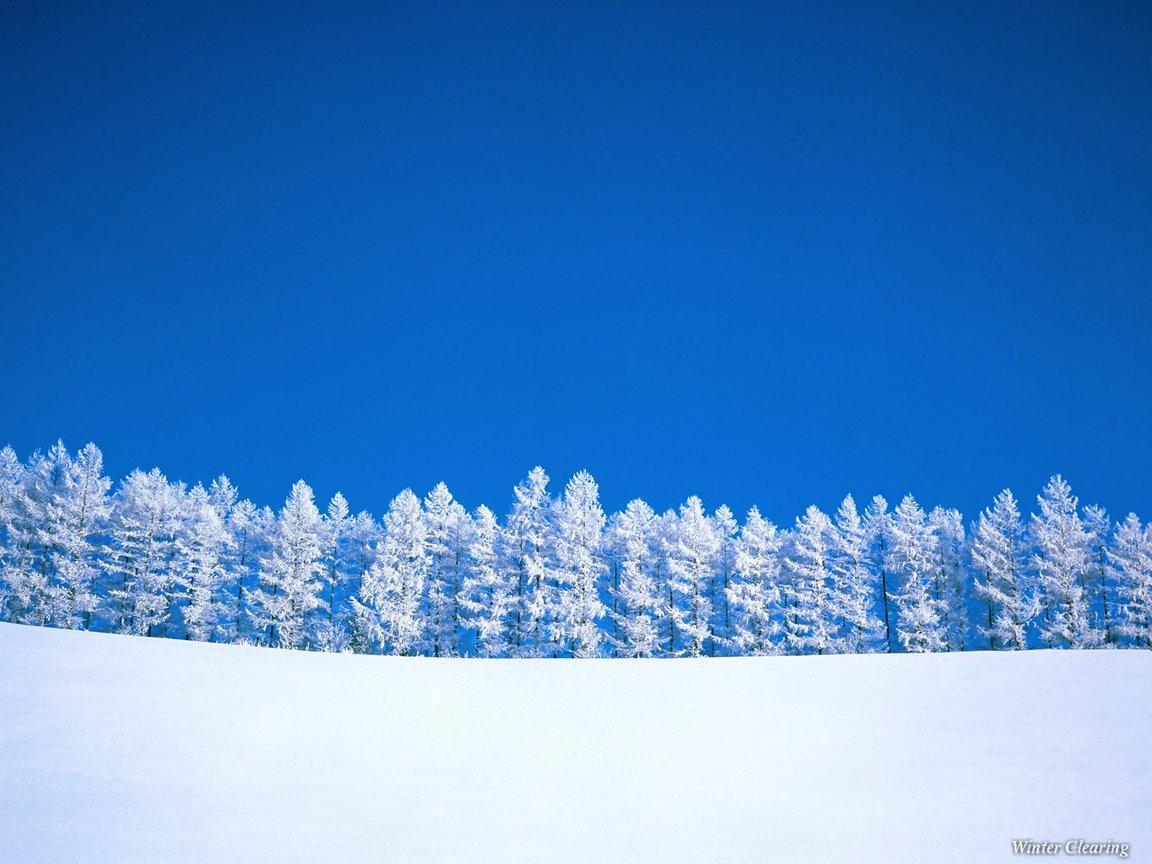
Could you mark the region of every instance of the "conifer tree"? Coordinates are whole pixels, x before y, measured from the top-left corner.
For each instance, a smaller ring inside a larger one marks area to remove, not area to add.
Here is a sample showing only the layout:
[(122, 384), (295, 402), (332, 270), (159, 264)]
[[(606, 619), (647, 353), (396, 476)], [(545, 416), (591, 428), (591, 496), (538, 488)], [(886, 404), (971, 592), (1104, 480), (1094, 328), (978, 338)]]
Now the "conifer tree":
[(670, 537), (665, 542), (672, 602), (671, 614), (679, 643), (669, 647), (672, 653), (687, 656), (700, 656), (708, 650), (711, 636), (712, 600), (712, 589), (718, 555), (721, 547), (721, 539), (714, 523), (706, 514), (700, 499), (693, 495), (681, 507)]
[(516, 602), (513, 615), (513, 637), (517, 657), (544, 657), (556, 653), (559, 647), (551, 640), (559, 600), (552, 543), (554, 536), (552, 524), (554, 503), (547, 489), (549, 477), (538, 465), (514, 490), (515, 500), (503, 537), (504, 543), (503, 558), (512, 570), (516, 589)]
[(884, 630), (884, 651), (892, 652), (894, 648), (893, 610), (890, 603), (891, 591), (897, 586), (890, 584), (888, 568), (886, 563), (889, 543), (889, 528), (891, 519), (887, 502), (882, 496), (876, 495), (871, 500), (864, 513), (863, 522), (867, 566), (874, 577), (873, 582), (878, 586), (879, 600)]
[(833, 592), (829, 563), (833, 526), (827, 516), (815, 506), (810, 506), (798, 520), (784, 548), (782, 590), (784, 597), (783, 624), (783, 642), (786, 652), (796, 654), (823, 654), (836, 653), (842, 649), (837, 636), (837, 599)]
[(735, 655), (764, 655), (777, 653), (776, 641), (781, 626), (775, 619), (780, 601), (780, 554), (782, 537), (774, 524), (763, 518), (758, 509), (754, 506), (749, 512), (737, 538), (733, 566), (733, 576), (726, 592), (730, 608), (731, 634), (728, 644)]
[(472, 520), (471, 541), (468, 550), (468, 564), (458, 599), (462, 613), (464, 626), (473, 632), (476, 655), (487, 658), (512, 656), (515, 648), (511, 636), (511, 615), (515, 605), (515, 593), (509, 579), (513, 571), (502, 565), (499, 554), (501, 530), (496, 518), (490, 509), (481, 504)]
[(460, 610), (458, 603), (470, 540), (469, 516), (463, 506), (456, 502), (445, 483), (440, 483), (424, 498), (425, 542), (425, 557), (429, 566), (426, 580), (424, 613), (427, 629), (425, 639), (428, 653), (434, 656), (457, 656), (460, 652)]
[(1092, 647), (1100, 642), (1100, 634), (1091, 621), (1086, 584), (1090, 558), (1090, 538), (1077, 511), (1078, 502), (1066, 481), (1057, 474), (1048, 483), (1037, 499), (1041, 513), (1032, 515), (1031, 534), (1035, 550), (1032, 562), (1042, 594), (1044, 614), (1040, 624), (1040, 635), (1045, 644), (1054, 647), (1081, 648)]
[(404, 490), (392, 501), (384, 518), (384, 534), (373, 562), (363, 577), (358, 594), (352, 601), (357, 650), (400, 655), (418, 654), (425, 646), (425, 623), (421, 605), (428, 569), (425, 525), (420, 501), (411, 490)]
[(555, 570), (559, 591), (552, 639), (561, 652), (577, 658), (596, 657), (601, 653), (602, 633), (599, 623), (607, 611), (598, 595), (600, 580), (606, 569), (602, 551), (605, 516), (600, 504), (597, 483), (587, 471), (579, 471), (567, 484), (563, 497), (555, 506), (554, 529)]
[(1139, 648), (1152, 648), (1152, 527), (1142, 524), (1135, 514), (1129, 514), (1124, 521), (1116, 525), (1111, 546), (1108, 552), (1110, 579), (1116, 587), (1118, 621), (1116, 628), (1119, 635), (1131, 640), (1132, 645)]
[(983, 600), (987, 611), (986, 623), (979, 626), (979, 632), (988, 639), (990, 649), (1020, 650), (1027, 647), (1027, 627), (1038, 611), (1038, 605), (1028, 579), (1024, 531), (1016, 500), (1009, 489), (1005, 489), (995, 497), (992, 507), (984, 510), (973, 525), (970, 552), (971, 561), (976, 574), (974, 589), (976, 596)]
[(268, 553), (260, 560), (259, 573), (260, 584), (253, 597), (253, 607), (256, 620), (266, 634), (267, 644), (285, 648), (303, 648), (309, 644), (308, 623), (314, 610), (319, 607), (323, 571), (324, 527), (311, 488), (301, 479), (295, 483), (279, 515)]
[(924, 512), (911, 495), (906, 495), (893, 513), (889, 527), (889, 540), (885, 561), (886, 569), (896, 577), (900, 587), (891, 595), (897, 611), (895, 626), (896, 636), (904, 650), (910, 652), (943, 651), (947, 646), (947, 637), (940, 602), (934, 595), (933, 587), (936, 581), (935, 539)]
[(831, 571), (842, 629), (842, 649), (849, 652), (865, 653), (877, 650), (883, 641), (884, 627), (876, 612), (877, 600), (877, 587), (874, 570), (868, 564), (868, 538), (867, 527), (858, 512), (852, 495), (847, 495), (838, 509), (831, 539), (829, 567)]
[(173, 576), (183, 593), (186, 603), (183, 616), (187, 638), (199, 641), (212, 641), (228, 636), (229, 630), (225, 621), (229, 613), (225, 591), (227, 576), (225, 556), (233, 541), (221, 516), (220, 508), (214, 504), (207, 491), (198, 484), (190, 491), (186, 505), (183, 530), (177, 533), (174, 552)]
[(613, 519), (608, 531), (608, 544), (611, 549), (616, 569), (616, 577), (609, 591), (614, 601), (611, 617), (614, 622), (612, 640), (614, 655), (622, 657), (654, 657), (661, 653), (663, 633), (666, 629), (666, 609), (660, 559), (661, 520), (646, 502), (635, 498)]

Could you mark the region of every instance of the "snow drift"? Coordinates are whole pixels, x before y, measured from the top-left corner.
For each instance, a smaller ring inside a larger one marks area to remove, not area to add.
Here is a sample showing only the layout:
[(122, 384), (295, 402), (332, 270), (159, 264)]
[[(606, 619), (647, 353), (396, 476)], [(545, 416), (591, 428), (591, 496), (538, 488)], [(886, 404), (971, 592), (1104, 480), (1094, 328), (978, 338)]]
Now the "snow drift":
[(404, 862), (780, 861), (983, 862), (1012, 860), (1011, 839), (1122, 841), (1132, 844), (1131, 861), (1152, 855), (1149, 694), (1152, 690), (1152, 653), (1131, 651), (990, 653), (637, 661), (482, 661), (316, 654), (0, 625), (0, 734), (5, 765), (0, 774), (0, 860), (19, 862), (389, 861)]

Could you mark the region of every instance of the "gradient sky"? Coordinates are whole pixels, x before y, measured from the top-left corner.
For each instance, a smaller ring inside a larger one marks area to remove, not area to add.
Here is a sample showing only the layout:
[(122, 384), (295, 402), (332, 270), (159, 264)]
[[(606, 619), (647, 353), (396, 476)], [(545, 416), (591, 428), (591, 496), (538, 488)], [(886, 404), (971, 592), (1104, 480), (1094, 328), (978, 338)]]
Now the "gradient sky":
[(341, 488), (355, 507), (379, 512), (404, 485), (422, 493), (443, 478), (466, 504), (508, 508), (513, 483), (540, 462), (557, 485), (582, 466), (595, 473), (609, 508), (640, 495), (662, 509), (693, 493), (788, 522), (810, 502), (831, 508), (846, 491), (957, 505), (971, 514), (1007, 484), (1029, 503), (1049, 474), (1062, 471), (1085, 500), (1152, 516), (1152, 21), (1146, 3), (551, 3), (66, 3), (11, 1), (0, 9), (0, 433), (22, 456), (61, 437), (73, 448), (95, 439), (113, 476), (153, 464), (188, 482), (226, 472), (258, 503), (277, 503), (301, 475), (325, 498)]

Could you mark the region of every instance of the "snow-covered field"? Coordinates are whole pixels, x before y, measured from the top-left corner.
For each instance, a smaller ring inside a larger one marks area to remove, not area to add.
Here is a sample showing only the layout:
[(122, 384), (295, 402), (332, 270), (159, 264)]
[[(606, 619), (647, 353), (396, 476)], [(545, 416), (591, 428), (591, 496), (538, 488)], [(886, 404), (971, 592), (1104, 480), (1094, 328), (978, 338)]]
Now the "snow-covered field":
[(679, 661), (465, 661), (324, 655), (0, 625), (0, 861), (206, 862), (379, 861), (772, 862), (778, 861), (989, 862), (1012, 860), (1011, 838), (1115, 840), (1132, 843), (1130, 860), (1152, 860), (1152, 653), (1136, 651), (987, 653), (956, 655), (799, 657)]

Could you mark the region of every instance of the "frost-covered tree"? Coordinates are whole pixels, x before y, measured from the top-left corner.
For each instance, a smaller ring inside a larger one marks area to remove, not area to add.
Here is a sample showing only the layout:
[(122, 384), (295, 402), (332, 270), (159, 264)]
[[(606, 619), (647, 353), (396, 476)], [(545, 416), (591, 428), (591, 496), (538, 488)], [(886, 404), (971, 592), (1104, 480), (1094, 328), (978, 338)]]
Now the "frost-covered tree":
[(855, 653), (868, 653), (878, 649), (884, 638), (884, 626), (876, 611), (877, 587), (875, 570), (868, 563), (868, 535), (867, 528), (857, 509), (853, 496), (848, 494), (838, 508), (832, 533), (828, 567), (831, 572), (842, 630), (841, 638), (843, 650)]
[(554, 655), (559, 649), (552, 639), (559, 601), (552, 544), (554, 537), (553, 525), (554, 503), (547, 489), (549, 478), (542, 468), (536, 466), (514, 490), (515, 500), (503, 537), (503, 558), (511, 569), (516, 589), (516, 603), (513, 615), (513, 637), (517, 657), (540, 657)]
[(555, 570), (559, 591), (552, 636), (560, 651), (576, 658), (596, 657), (601, 653), (602, 633), (599, 623), (607, 611), (598, 595), (600, 580), (606, 569), (602, 551), (605, 516), (600, 504), (597, 483), (587, 471), (579, 471), (569, 482), (553, 513)]
[(874, 582), (879, 588), (879, 602), (884, 630), (884, 650), (891, 652), (894, 644), (893, 617), (890, 601), (891, 591), (896, 587), (890, 584), (887, 560), (889, 541), (889, 529), (891, 518), (887, 502), (882, 496), (876, 495), (871, 499), (862, 519), (866, 552), (865, 560)]
[(1017, 503), (1011, 491), (1006, 488), (996, 496), (991, 507), (984, 510), (972, 527), (970, 556), (975, 573), (974, 590), (986, 607), (986, 624), (979, 625), (979, 632), (988, 639), (990, 649), (1020, 650), (1027, 647), (1027, 627), (1038, 611), (1038, 605), (1028, 579), (1025, 534)]
[(270, 508), (257, 508), (249, 499), (239, 501), (229, 509), (225, 522), (231, 541), (226, 551), (226, 565), (230, 583), (226, 590), (230, 596), (226, 602), (232, 608), (228, 618), (229, 640), (247, 644), (254, 640), (259, 625), (253, 622), (251, 603), (260, 559), (268, 554), (276, 523), (274, 514)]
[(511, 657), (515, 648), (511, 636), (511, 615), (515, 605), (515, 592), (510, 580), (512, 571), (502, 565), (499, 554), (501, 529), (495, 516), (489, 508), (481, 504), (472, 520), (471, 541), (468, 548), (468, 562), (458, 600), (462, 612), (463, 626), (474, 633), (475, 650), (479, 657)]
[(732, 614), (729, 602), (728, 590), (731, 586), (734, 572), (739, 525), (730, 508), (726, 505), (720, 505), (713, 515), (713, 523), (720, 539), (720, 543), (715, 566), (715, 585), (713, 595), (713, 614), (711, 647), (710, 653), (714, 655), (729, 645), (732, 635)]
[(185, 600), (183, 615), (186, 637), (198, 641), (212, 641), (226, 637), (230, 631), (226, 620), (230, 612), (225, 593), (227, 579), (226, 554), (233, 540), (221, 515), (221, 510), (202, 486), (196, 485), (188, 494), (181, 531), (177, 533), (174, 544), (173, 577)]
[(782, 630), (784, 650), (793, 654), (828, 654), (843, 651), (843, 643), (837, 638), (838, 624), (837, 620), (838, 600), (834, 593), (829, 568), (833, 527), (827, 515), (814, 506), (810, 506), (802, 517), (798, 518), (784, 548), (782, 590), (784, 601)]
[(889, 525), (889, 539), (885, 561), (885, 568), (894, 575), (899, 585), (892, 597), (897, 613), (895, 625), (896, 637), (907, 652), (943, 651), (947, 646), (947, 634), (940, 601), (934, 596), (937, 563), (934, 534), (925, 514), (912, 496), (907, 495), (893, 512)]
[(613, 623), (612, 642), (614, 655), (624, 657), (655, 657), (662, 652), (662, 635), (666, 630), (665, 588), (660, 561), (661, 520), (646, 502), (636, 498), (614, 517), (608, 529), (608, 545), (611, 550), (615, 577), (610, 588), (613, 605), (611, 616)]
[(733, 563), (733, 576), (726, 591), (730, 612), (731, 633), (728, 642), (731, 652), (738, 655), (764, 655), (777, 653), (776, 640), (779, 634), (779, 623), (775, 620), (781, 598), (780, 585), (781, 547), (782, 537), (776, 526), (762, 516), (754, 506), (749, 512), (737, 538)]
[(1152, 648), (1152, 526), (1142, 525), (1136, 514), (1129, 514), (1124, 521), (1116, 525), (1111, 546), (1108, 551), (1110, 579), (1116, 590), (1116, 629), (1120, 635), (1130, 639), (1133, 645), (1140, 648)]
[(1099, 505), (1089, 505), (1083, 509), (1083, 525), (1089, 537), (1089, 551), (1086, 575), (1086, 589), (1093, 626), (1103, 641), (1110, 644), (1116, 641), (1111, 620), (1111, 590), (1109, 574), (1108, 542), (1112, 527), (1107, 511)]
[(936, 559), (935, 564), (935, 592), (944, 629), (946, 650), (956, 651), (964, 650), (969, 626), (967, 606), (968, 592), (968, 573), (966, 563), (967, 543), (962, 514), (958, 510), (935, 507), (928, 516), (928, 521), (934, 535)]
[(167, 635), (166, 626), (174, 604), (174, 586), (171, 564), (175, 554), (176, 535), (180, 527), (183, 488), (172, 484), (155, 468), (147, 472), (136, 470), (127, 476), (113, 497), (109, 528), (109, 546), (104, 568), (110, 585), (108, 592), (109, 615), (116, 632), (148, 636)]
[(721, 547), (721, 536), (714, 523), (705, 512), (701, 500), (693, 495), (681, 506), (670, 536), (664, 541), (669, 573), (669, 584), (672, 601), (671, 613), (675, 634), (674, 644), (669, 648), (672, 653), (687, 656), (700, 656), (708, 650), (711, 636), (712, 600), (712, 589), (717, 560)]
[(426, 527), (420, 501), (411, 490), (403, 490), (390, 504), (384, 518), (384, 534), (373, 563), (364, 575), (358, 592), (352, 602), (357, 650), (402, 655), (418, 654), (424, 645), (425, 625), (421, 605), (428, 568), (426, 541)]
[(458, 596), (462, 586), (470, 541), (470, 520), (465, 508), (456, 501), (445, 484), (440, 482), (424, 499), (425, 545), (428, 568), (425, 591), (426, 649), (432, 656), (457, 656), (460, 652), (460, 634), (461, 626)]
[(1057, 474), (1048, 483), (1037, 499), (1041, 513), (1032, 515), (1030, 530), (1034, 547), (1033, 564), (1043, 599), (1043, 616), (1040, 622), (1040, 635), (1045, 644), (1054, 647), (1079, 648), (1093, 647), (1102, 640), (1091, 619), (1086, 583), (1090, 559), (1090, 538), (1077, 511), (1078, 501), (1067, 482)]
[(311, 488), (302, 479), (294, 484), (277, 520), (269, 551), (259, 562), (259, 586), (252, 597), (254, 617), (267, 636), (267, 645), (288, 648), (304, 648), (309, 642), (308, 623), (314, 610), (320, 606), (323, 570), (322, 559), (325, 541), (325, 529)]

